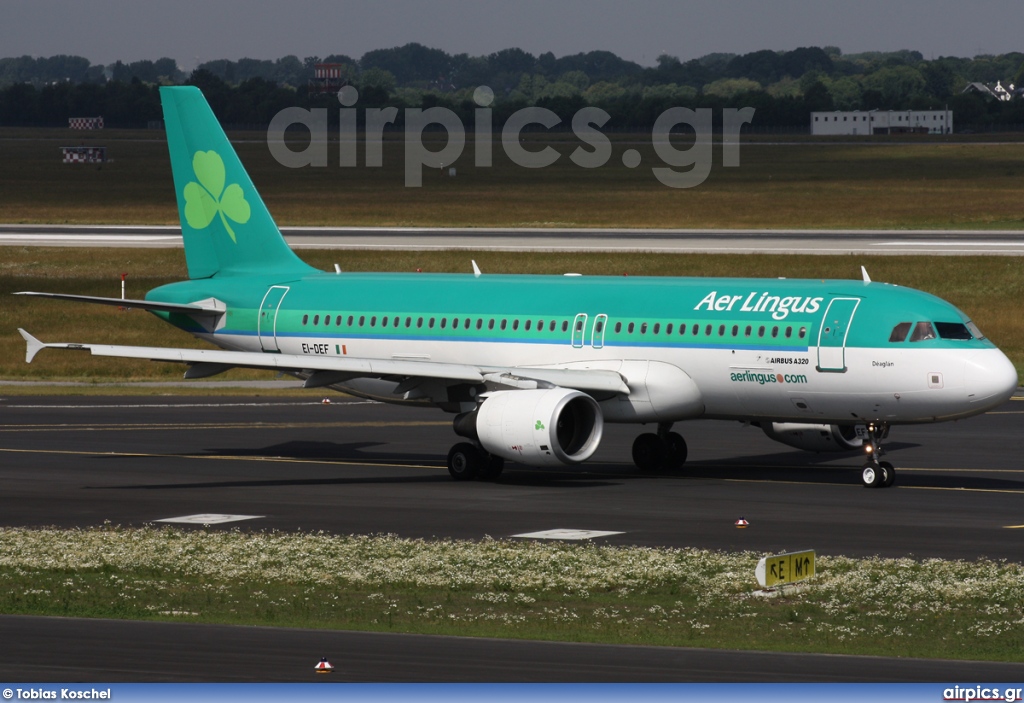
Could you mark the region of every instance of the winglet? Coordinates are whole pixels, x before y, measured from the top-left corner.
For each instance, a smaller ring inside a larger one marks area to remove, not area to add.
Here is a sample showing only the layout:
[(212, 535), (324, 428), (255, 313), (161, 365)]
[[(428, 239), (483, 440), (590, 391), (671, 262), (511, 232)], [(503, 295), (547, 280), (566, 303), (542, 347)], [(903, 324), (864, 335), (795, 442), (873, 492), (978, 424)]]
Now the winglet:
[(481, 271), (477, 264), (475, 260), (471, 260), (473, 270), (474, 274), (474, 277), (479, 278), (481, 275)]
[(866, 267), (862, 265), (861, 268), (862, 278), (864, 283), (871, 283), (871, 279), (866, 270)]
[(46, 347), (46, 344), (34, 337), (24, 329), (18, 327), (18, 331), (27, 343), (26, 359), (26, 363), (31, 363), (38, 352)]

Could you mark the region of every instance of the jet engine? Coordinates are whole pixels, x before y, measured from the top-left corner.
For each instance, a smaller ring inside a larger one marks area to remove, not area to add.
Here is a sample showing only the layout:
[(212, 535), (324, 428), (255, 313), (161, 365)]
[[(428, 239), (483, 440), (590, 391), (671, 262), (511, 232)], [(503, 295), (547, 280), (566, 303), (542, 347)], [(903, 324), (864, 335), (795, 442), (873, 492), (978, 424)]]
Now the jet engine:
[(597, 448), (602, 437), (604, 420), (597, 402), (591, 397), (579, 391), (561, 388), (491, 392), (476, 410), (455, 417), (454, 428), (457, 434), (476, 439), (491, 454), (531, 466), (548, 467), (582, 462), (589, 458)]
[(863, 446), (862, 434), (866, 435), (864, 425), (835, 425), (792, 423), (763, 423), (762, 428), (767, 436), (771, 439), (802, 450), (817, 452), (838, 452), (860, 450)]

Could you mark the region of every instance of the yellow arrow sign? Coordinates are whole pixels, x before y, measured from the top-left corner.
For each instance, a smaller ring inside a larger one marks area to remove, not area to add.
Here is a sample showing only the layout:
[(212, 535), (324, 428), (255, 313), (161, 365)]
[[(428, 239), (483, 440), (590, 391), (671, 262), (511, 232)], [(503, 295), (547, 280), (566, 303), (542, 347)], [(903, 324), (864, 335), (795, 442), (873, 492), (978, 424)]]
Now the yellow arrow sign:
[(757, 566), (755, 572), (759, 584), (763, 589), (798, 582), (814, 576), (815, 572), (815, 550), (800, 551), (761, 558)]

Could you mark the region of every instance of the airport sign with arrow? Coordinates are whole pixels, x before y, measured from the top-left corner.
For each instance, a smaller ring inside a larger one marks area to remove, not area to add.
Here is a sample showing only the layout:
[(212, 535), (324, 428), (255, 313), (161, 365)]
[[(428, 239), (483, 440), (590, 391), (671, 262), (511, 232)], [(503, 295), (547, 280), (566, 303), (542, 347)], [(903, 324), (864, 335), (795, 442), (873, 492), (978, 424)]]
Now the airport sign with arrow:
[(755, 570), (755, 574), (759, 584), (763, 588), (772, 588), (802, 581), (815, 575), (815, 550), (809, 550), (796, 552), (764, 557), (760, 560)]

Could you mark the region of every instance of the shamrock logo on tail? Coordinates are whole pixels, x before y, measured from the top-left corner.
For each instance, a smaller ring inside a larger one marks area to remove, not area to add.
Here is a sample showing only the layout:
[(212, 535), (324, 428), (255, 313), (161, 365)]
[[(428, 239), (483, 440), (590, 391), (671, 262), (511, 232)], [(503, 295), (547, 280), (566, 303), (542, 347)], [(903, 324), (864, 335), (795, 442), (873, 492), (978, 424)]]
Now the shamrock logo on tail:
[(225, 168), (222, 158), (213, 150), (205, 152), (198, 151), (194, 155), (192, 165), (198, 181), (189, 182), (184, 189), (185, 205), (185, 217), (188, 224), (195, 229), (203, 229), (209, 226), (215, 216), (219, 215), (232, 241), (237, 243), (236, 236), (227, 219), (243, 225), (250, 219), (250, 207), (244, 196), (242, 189), (238, 184), (232, 183), (225, 188)]

